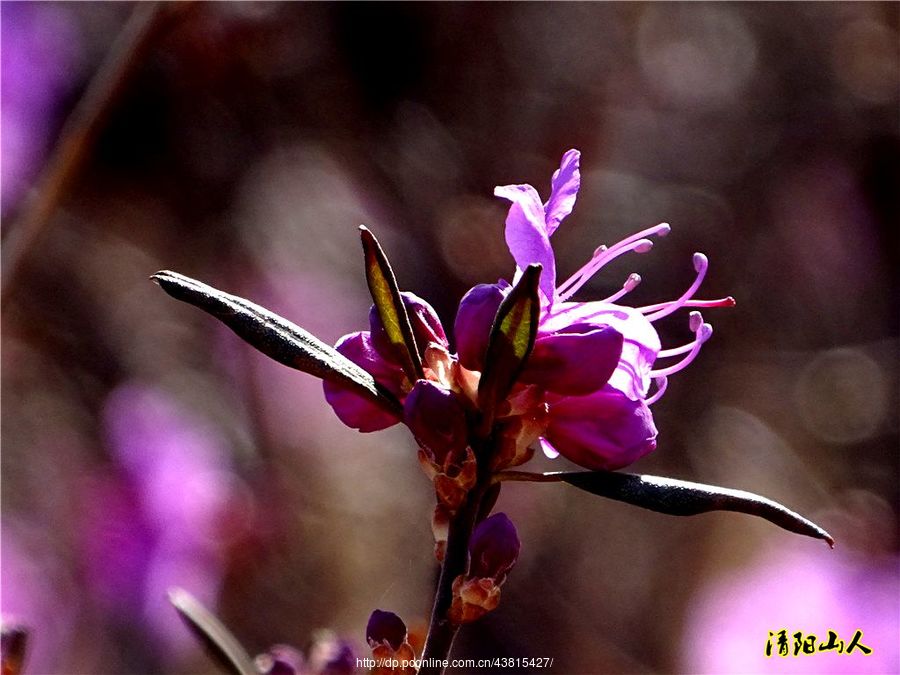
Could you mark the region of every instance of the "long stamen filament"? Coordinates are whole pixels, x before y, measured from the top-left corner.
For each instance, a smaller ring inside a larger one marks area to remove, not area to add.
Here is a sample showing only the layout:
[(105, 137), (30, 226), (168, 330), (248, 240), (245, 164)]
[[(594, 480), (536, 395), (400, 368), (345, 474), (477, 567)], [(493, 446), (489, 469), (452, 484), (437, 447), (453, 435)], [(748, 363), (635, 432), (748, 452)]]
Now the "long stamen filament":
[(647, 319), (652, 322), (661, 318), (667, 316), (685, 305), (686, 302), (690, 300), (699, 288), (705, 276), (708, 266), (708, 259), (703, 253), (695, 253), (693, 257), (693, 264), (697, 275), (694, 281), (681, 297), (668, 304), (659, 310), (647, 315)]
[(642, 279), (640, 275), (632, 272), (626, 280), (621, 289), (612, 295), (602, 300), (602, 302), (611, 303), (615, 302), (631, 291), (640, 283)]
[(568, 278), (557, 287), (557, 293), (560, 294), (564, 292), (571, 285), (581, 279), (587, 269), (608, 250), (606, 245), (601, 245), (594, 251), (591, 257), (586, 264)]
[[(688, 366), (696, 357), (702, 346), (711, 336), (713, 332), (712, 325), (705, 323), (700, 323), (696, 331), (696, 337), (687, 356), (680, 361), (668, 367), (657, 370), (650, 370), (650, 377), (666, 377), (678, 372)], [(699, 312), (694, 314), (699, 316)]]
[(620, 248), (618, 244), (610, 249), (604, 254), (587, 265), (582, 270), (581, 276), (566, 290), (558, 293), (560, 300), (564, 301), (576, 292), (601, 268), (613, 259), (632, 251), (639, 253), (644, 253), (650, 250), (654, 243), (648, 239), (640, 239)]
[(679, 355), (690, 351), (694, 344), (694, 340), (676, 348), (673, 348), (662, 350), (657, 354), (657, 358), (665, 358)]
[[(669, 223), (661, 223), (655, 226), (642, 230), (618, 242), (607, 250), (605, 246), (599, 247), (594, 253), (589, 261), (558, 287), (557, 291), (560, 298), (564, 293), (568, 298), (602, 267), (623, 252), (634, 250), (640, 253), (646, 252), (651, 247), (644, 244), (645, 248), (632, 246), (635, 242), (650, 236), (665, 237), (671, 230)], [(569, 287), (577, 283), (574, 289)]]
[(660, 377), (655, 380), (657, 388), (653, 395), (646, 399), (645, 402), (648, 406), (653, 404), (659, 400), (665, 392), (667, 388), (668, 381), (666, 377)]
[[(736, 305), (736, 300), (731, 296), (712, 300), (688, 300), (683, 303), (682, 307), (712, 308), (721, 307), (732, 307)], [(644, 306), (637, 308), (638, 311), (644, 314), (651, 313), (667, 307), (677, 301), (670, 301)]]

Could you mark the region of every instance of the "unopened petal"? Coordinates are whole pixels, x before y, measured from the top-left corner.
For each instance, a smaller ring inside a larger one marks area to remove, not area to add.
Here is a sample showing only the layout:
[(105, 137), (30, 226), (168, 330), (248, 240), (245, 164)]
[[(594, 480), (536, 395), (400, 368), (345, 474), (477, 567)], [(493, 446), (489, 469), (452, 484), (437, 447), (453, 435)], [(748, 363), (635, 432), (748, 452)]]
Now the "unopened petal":
[(406, 399), (404, 406), (404, 422), (409, 427), (419, 444), (428, 451), (440, 464), (448, 454), (457, 453), (465, 448), (468, 442), (468, 431), (465, 410), (456, 395), (451, 391), (433, 382), (426, 380), (418, 380)]
[[(323, 388), (326, 400), (343, 423), (362, 432), (371, 432), (387, 428), (401, 421), (398, 416), (387, 411), (345, 386), (329, 381), (323, 381)], [(400, 393), (400, 385), (403, 375), (401, 368), (383, 359), (372, 344), (369, 331), (347, 334), (336, 343), (336, 350), (371, 374), (377, 382), (399, 397)]]
[(460, 302), (454, 326), (454, 334), (460, 362), (467, 369), (480, 371), (484, 370), (484, 359), (486, 352), (491, 328), (498, 309), (508, 290), (497, 284), (480, 284), (469, 290)]
[[(402, 292), (401, 297), (405, 306), (421, 358), (429, 345), (434, 343), (444, 347), (448, 346), (447, 337), (437, 314), (427, 301), (410, 292)], [(372, 304), (369, 314), (369, 319), (372, 345), (382, 357), (399, 365), (403, 363), (403, 358), (395, 353), (395, 349), (389, 340), (376, 306)]]
[(608, 385), (602, 390), (587, 396), (562, 398), (550, 405), (550, 423), (546, 435), (547, 439), (558, 452), (571, 461), (588, 469), (614, 470), (628, 465), (655, 449), (657, 433), (650, 410), (642, 400), (634, 401)]
[(479, 578), (492, 578), (501, 584), (517, 561), (521, 547), (516, 528), (505, 513), (496, 513), (475, 526), (469, 545), (470, 559), (469, 576)]
[(407, 639), (407, 629), (405, 624), (399, 616), (392, 612), (376, 609), (371, 613), (366, 629), (366, 638), (369, 645), (373, 647), (380, 644), (387, 643), (393, 650), (398, 650)]

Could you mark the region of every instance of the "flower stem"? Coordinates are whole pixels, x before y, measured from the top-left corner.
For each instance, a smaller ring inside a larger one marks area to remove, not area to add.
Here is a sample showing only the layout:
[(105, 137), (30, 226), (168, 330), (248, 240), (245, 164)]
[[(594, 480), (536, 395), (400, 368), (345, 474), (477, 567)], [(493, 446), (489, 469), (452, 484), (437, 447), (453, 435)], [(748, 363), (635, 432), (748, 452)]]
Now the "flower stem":
[(490, 473), (481, 474), (475, 487), (470, 491), (466, 501), (452, 520), (449, 529), (446, 549), (436, 590), (430, 623), (422, 657), (426, 664), (419, 670), (419, 675), (442, 675), (444, 668), (436, 664), (446, 660), (459, 627), (450, 620), (448, 615), (453, 599), (452, 587), (455, 579), (467, 570), (469, 541), (478, 517), (483, 497), (490, 484)]
[(529, 482), (559, 482), (563, 480), (558, 474), (552, 473), (542, 474), (523, 471), (508, 471), (501, 471), (493, 477), (494, 482), (510, 481)]

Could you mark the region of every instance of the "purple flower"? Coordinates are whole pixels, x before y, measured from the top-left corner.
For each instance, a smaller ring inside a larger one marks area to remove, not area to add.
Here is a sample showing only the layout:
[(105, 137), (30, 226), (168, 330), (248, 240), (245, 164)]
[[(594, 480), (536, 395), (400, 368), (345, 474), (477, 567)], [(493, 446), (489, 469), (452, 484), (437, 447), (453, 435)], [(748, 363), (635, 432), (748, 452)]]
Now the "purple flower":
[[(648, 406), (658, 400), (666, 389), (667, 377), (687, 367), (713, 332), (698, 311), (691, 311), (689, 325), (695, 339), (682, 346), (663, 351), (653, 323), (683, 307), (713, 307), (734, 305), (732, 298), (709, 301), (693, 300), (709, 265), (704, 254), (694, 254), (695, 282), (676, 300), (638, 308), (614, 304), (640, 283), (638, 274), (630, 274), (620, 291), (601, 301), (574, 302), (569, 299), (606, 264), (628, 252), (645, 253), (654, 243), (647, 237), (667, 235), (671, 227), (664, 223), (641, 231), (613, 245), (599, 247), (583, 267), (557, 286), (555, 257), (549, 238), (573, 208), (580, 185), (579, 151), (569, 149), (551, 180), (551, 197), (544, 203), (531, 185), (512, 185), (497, 187), (494, 194), (512, 201), (506, 222), (506, 240), (517, 267), (516, 279), (529, 264), (540, 263), (543, 267), (540, 289), (542, 312), (535, 347), (519, 382), (536, 386), (547, 393), (540, 403), (549, 409), (548, 427), (537, 439), (548, 456), (562, 455), (587, 468), (616, 470), (655, 449), (657, 432)], [(510, 286), (502, 284), (475, 287), (462, 300), (455, 327), (460, 361), (467, 368), (480, 369), (493, 316)], [(656, 359), (682, 355), (686, 355), (674, 364), (654, 370)], [(651, 380), (656, 382), (656, 391), (650, 395)]]
[[(585, 265), (562, 283), (557, 285), (555, 256), (549, 238), (574, 207), (580, 183), (580, 152), (569, 149), (551, 180), (551, 195), (544, 203), (531, 185), (497, 186), (495, 194), (512, 202), (506, 221), (506, 240), (516, 264), (515, 283), (529, 264), (542, 264), (539, 292), (542, 313), (534, 346), (513, 390), (497, 415), (500, 455), (494, 469), (526, 462), (536, 441), (551, 458), (561, 454), (586, 468), (615, 470), (631, 463), (656, 448), (657, 433), (649, 407), (663, 395), (668, 377), (691, 363), (713, 330), (697, 311), (690, 311), (689, 326), (695, 337), (685, 345), (663, 350), (653, 322), (683, 308), (733, 306), (733, 298), (705, 301), (693, 299), (709, 267), (705, 256), (697, 252), (692, 259), (697, 276), (689, 288), (675, 300), (638, 308), (615, 304), (640, 283), (640, 276), (631, 273), (619, 291), (600, 301), (576, 302), (570, 298), (607, 263), (628, 252), (643, 253), (652, 249), (651, 236), (665, 236), (671, 228), (665, 223), (640, 231), (609, 247), (599, 246)], [(432, 459), (458, 454), (467, 444), (467, 409), (477, 404), (476, 390), (496, 312), (513, 286), (502, 279), (496, 284), (475, 285), (462, 299), (454, 324), (457, 355), (450, 355), (446, 335), (434, 310), (423, 300), (410, 293), (402, 294), (413, 328), (427, 383), (410, 382), (374, 308), (370, 313), (370, 330), (343, 336), (336, 349), (373, 375), (377, 382), (405, 404), (402, 418)], [(325, 396), (343, 423), (363, 431), (377, 431), (402, 421), (400, 415), (382, 409), (343, 386), (325, 382)], [(657, 358), (683, 357), (675, 363), (655, 369)]]
[[(900, 669), (900, 585), (897, 572), (900, 561), (895, 554), (875, 553), (871, 550), (836, 550), (830, 555), (822, 555), (808, 548), (791, 544), (786, 551), (784, 546), (757, 555), (735, 570), (702, 580), (688, 607), (681, 644), (682, 658), (680, 671), (695, 673), (806, 673), (820, 675), (836, 675), (846, 673), (898, 673)], [(794, 656), (795, 632), (802, 632), (804, 641), (814, 634), (819, 645), (828, 643), (830, 630), (837, 634), (836, 641), (848, 648), (857, 630), (863, 631), (860, 642), (874, 650), (867, 656), (857, 650), (850, 654), (833, 649)], [(780, 656), (778, 643), (780, 630), (786, 630), (788, 656)], [(766, 656), (767, 639), (771, 647), (771, 656)]]

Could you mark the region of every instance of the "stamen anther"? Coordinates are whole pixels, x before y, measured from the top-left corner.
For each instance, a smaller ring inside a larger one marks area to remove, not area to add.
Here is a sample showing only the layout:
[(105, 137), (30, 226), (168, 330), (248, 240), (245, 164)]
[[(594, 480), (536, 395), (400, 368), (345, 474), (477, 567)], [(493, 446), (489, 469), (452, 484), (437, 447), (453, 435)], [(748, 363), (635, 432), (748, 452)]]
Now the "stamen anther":
[(703, 323), (703, 319), (702, 314), (698, 311), (692, 311), (689, 315), (689, 327), (692, 333), (696, 333), (699, 329)]

